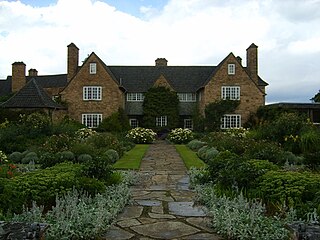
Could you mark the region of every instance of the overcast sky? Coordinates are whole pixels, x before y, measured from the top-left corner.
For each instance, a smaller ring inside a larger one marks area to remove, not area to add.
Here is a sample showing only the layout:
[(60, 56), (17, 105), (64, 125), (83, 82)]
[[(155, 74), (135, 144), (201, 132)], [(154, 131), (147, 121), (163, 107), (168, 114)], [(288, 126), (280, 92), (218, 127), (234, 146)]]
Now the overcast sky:
[(108, 65), (154, 65), (154, 60), (159, 57), (165, 57), (168, 61), (168, 65), (217, 65), (231, 52), (243, 58), (243, 66), (246, 62), (246, 48), (252, 43), (258, 44), (259, 68), (259, 76), (270, 84), (267, 88), (267, 103), (278, 102), (307, 102), (320, 90), (320, 0), (258, 0), (254, 1), (236, 0), (42, 0), (0, 1), (0, 79), (4, 79), (11, 74), (11, 64), (16, 61), (22, 61), (27, 65), (27, 69), (36, 68), (40, 75), (66, 73), (67, 44), (74, 42), (80, 50), (80, 63), (93, 51)]

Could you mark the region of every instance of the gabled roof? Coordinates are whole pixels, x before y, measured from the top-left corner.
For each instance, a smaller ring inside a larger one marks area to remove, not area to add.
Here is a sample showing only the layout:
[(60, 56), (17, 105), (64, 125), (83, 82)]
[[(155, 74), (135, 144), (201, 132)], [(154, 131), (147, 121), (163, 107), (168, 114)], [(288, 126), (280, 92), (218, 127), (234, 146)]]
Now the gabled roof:
[(63, 109), (65, 108), (61, 105), (52, 100), (50, 97), (44, 90), (41, 86), (39, 86), (35, 79), (31, 79), (30, 81), (13, 96), (8, 100), (0, 105), (1, 107), (8, 108), (44, 108), (59, 109)]
[(119, 83), (129, 92), (147, 92), (149, 88), (153, 86), (155, 82), (162, 74), (165, 78), (176, 91), (181, 92), (195, 92), (208, 78), (215, 69), (215, 66), (107, 66), (113, 74)]

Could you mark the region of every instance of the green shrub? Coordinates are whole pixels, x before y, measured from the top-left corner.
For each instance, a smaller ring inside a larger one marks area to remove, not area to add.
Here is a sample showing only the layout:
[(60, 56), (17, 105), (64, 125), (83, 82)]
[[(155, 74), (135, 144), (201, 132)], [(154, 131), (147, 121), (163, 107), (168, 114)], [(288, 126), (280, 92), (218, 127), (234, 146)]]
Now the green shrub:
[(127, 131), (130, 129), (129, 120), (125, 113), (123, 109), (120, 108), (117, 112), (113, 113), (112, 115), (108, 117), (103, 119), (101, 123), (99, 124), (98, 131), (117, 132), (122, 132)]
[(64, 152), (60, 152), (56, 154), (56, 155), (59, 160), (59, 162), (69, 161), (73, 162), (75, 160), (75, 156), (73, 152), (69, 151), (62, 151)]
[(213, 147), (210, 148), (206, 151), (204, 160), (207, 162), (215, 158), (219, 153), (219, 151)]
[(73, 152), (76, 157), (82, 155), (80, 154), (85, 154), (96, 155), (97, 153), (97, 149), (91, 144), (86, 143), (88, 142), (78, 142), (76, 143), (75, 143), (71, 146), (70, 151)]
[(60, 159), (56, 157), (56, 154), (51, 152), (46, 152), (42, 154), (39, 159), (39, 162), (41, 166), (41, 168), (45, 169), (46, 168), (51, 167), (59, 163), (62, 163), (58, 161), (60, 160)]
[(22, 153), (20, 152), (14, 152), (10, 154), (8, 158), (10, 158), (8, 159), (14, 163), (21, 163), (21, 161), (23, 157)]
[(93, 158), (89, 155), (85, 157), (88, 159), (83, 160), (84, 167), (84, 171), (83, 171), (85, 175), (91, 178), (102, 179), (100, 180), (108, 181), (113, 171), (109, 157), (105, 155), (103, 156), (98, 156), (94, 158)]
[(117, 153), (118, 152), (112, 149), (110, 149), (106, 151), (105, 154), (110, 161), (110, 163), (114, 163), (119, 160), (119, 154)]
[(193, 138), (193, 134), (191, 130), (189, 129), (175, 128), (177, 129), (170, 130), (172, 131), (168, 134), (167, 139), (171, 142), (176, 143), (174, 144), (179, 144), (186, 143), (192, 140)]
[(303, 154), (304, 159), (303, 157), (303, 163), (309, 167), (310, 168), (314, 170), (319, 169), (320, 163), (320, 151), (316, 152), (312, 152), (306, 153)]
[(151, 143), (155, 141), (156, 133), (149, 129), (139, 127), (129, 130), (126, 136), (126, 138), (130, 140), (135, 143)]
[(75, 133), (75, 136), (77, 140), (84, 140), (96, 134), (97, 132), (95, 130), (88, 128), (82, 128), (78, 129)]
[(46, 141), (43, 146), (44, 151), (48, 152), (57, 153), (55, 152), (65, 151), (69, 150), (72, 144), (74, 139), (68, 135), (63, 133), (58, 135), (53, 135), (49, 137)]
[(34, 163), (38, 163), (39, 161), (39, 159), (36, 153), (34, 152), (29, 152), (24, 156), (26, 157), (23, 157), (21, 161), (23, 164), (27, 164), (32, 162)]
[(201, 159), (204, 160), (206, 155), (207, 150), (208, 150), (212, 147), (208, 146), (204, 145), (206, 146), (201, 147), (197, 152), (197, 156)]
[(300, 147), (303, 153), (314, 152), (320, 151), (320, 131), (315, 129), (309, 129), (311, 130), (302, 133), (300, 139)]
[(186, 145), (192, 150), (195, 151), (197, 151), (202, 147), (206, 145), (207, 145), (207, 143), (196, 139), (192, 140)]
[(85, 163), (85, 164), (92, 161), (92, 159), (93, 159), (91, 155), (87, 154), (82, 154), (77, 157), (77, 161), (80, 163)]

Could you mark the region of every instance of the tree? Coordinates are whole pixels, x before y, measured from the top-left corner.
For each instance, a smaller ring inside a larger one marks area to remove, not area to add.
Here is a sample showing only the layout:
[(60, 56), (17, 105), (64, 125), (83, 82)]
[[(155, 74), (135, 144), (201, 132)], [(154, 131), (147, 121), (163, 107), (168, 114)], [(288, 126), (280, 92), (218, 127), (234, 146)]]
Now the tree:
[[(143, 123), (144, 127), (151, 128), (157, 131), (168, 129), (177, 128), (179, 121), (179, 100), (176, 92), (172, 91), (165, 87), (159, 86), (157, 87), (153, 87), (149, 89), (145, 96), (143, 104), (143, 110), (144, 114), (143, 119)], [(156, 117), (160, 117), (165, 115), (167, 118), (167, 126), (156, 126)]]
[(320, 89), (319, 91), (314, 97), (310, 99), (312, 102), (320, 102)]

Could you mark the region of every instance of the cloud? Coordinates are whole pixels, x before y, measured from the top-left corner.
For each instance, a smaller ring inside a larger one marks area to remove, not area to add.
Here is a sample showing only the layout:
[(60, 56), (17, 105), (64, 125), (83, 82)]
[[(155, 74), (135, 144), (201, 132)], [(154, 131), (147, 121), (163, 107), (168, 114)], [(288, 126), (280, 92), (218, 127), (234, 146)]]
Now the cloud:
[(73, 41), (80, 49), (80, 61), (93, 51), (108, 65), (153, 65), (156, 58), (166, 57), (169, 65), (216, 65), (231, 52), (242, 57), (245, 66), (246, 48), (253, 42), (259, 46), (259, 73), (270, 85), (267, 89), (267, 101), (308, 101), (320, 88), (320, 76), (318, 60), (320, 56), (319, 42), (320, 38), (320, 0), (298, 1), (287, 0), (283, 1), (269, 0), (256, 1), (234, 0), (171, 0), (162, 8), (156, 8), (141, 0), (139, 9), (144, 16), (140, 18), (124, 12), (100, 0), (60, 0), (46, 7), (33, 7), (17, 2), (0, 1), (0, 79), (11, 74), (11, 62), (24, 61), (28, 68), (36, 68), (40, 74), (66, 73), (66, 46)]

